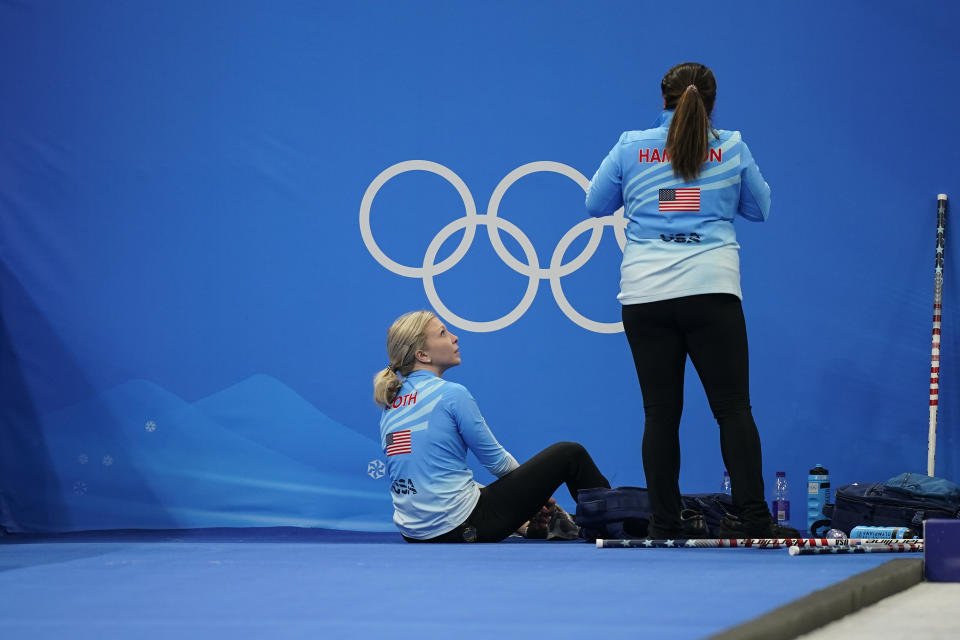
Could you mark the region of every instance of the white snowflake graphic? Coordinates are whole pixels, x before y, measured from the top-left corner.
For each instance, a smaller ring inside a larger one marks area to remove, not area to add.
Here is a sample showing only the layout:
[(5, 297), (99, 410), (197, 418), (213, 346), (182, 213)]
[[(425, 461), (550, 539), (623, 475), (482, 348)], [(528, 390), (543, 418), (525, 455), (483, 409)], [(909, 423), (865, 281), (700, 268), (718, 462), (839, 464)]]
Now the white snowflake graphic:
[(74, 494), (79, 495), (85, 495), (87, 492), (87, 488), (88, 488), (86, 483), (82, 481), (76, 481), (73, 485), (73, 490)]
[(81, 453), (78, 457), (78, 461), (81, 465), (86, 464), (87, 464), (88, 460), (89, 460), (87, 454), (83, 453)]
[(145, 430), (152, 433), (153, 432), (157, 429), (157, 424), (153, 421), (151, 420), (145, 423)]
[(102, 464), (105, 466), (111, 466), (114, 462), (114, 461), (113, 457), (109, 455), (105, 455), (102, 459)]
[(380, 459), (376, 459), (369, 462), (367, 468), (367, 474), (373, 479), (381, 479), (385, 474), (385, 465)]

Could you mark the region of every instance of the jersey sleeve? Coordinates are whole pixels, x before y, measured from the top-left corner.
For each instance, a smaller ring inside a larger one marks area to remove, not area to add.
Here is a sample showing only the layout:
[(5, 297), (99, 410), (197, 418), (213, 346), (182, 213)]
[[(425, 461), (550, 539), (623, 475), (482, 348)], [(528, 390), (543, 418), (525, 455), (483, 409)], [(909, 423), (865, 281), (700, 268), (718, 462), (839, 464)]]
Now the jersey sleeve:
[(451, 410), (455, 420), (460, 434), (467, 446), (474, 454), (482, 465), (495, 476), (499, 478), (512, 471), (519, 466), (515, 458), (503, 448), (487, 425), (475, 400), (469, 392), (463, 389), (461, 393), (455, 394), (451, 400)]
[(590, 216), (600, 217), (612, 214), (623, 205), (622, 192), (622, 172), (618, 155), (619, 149), (623, 136), (621, 137), (605, 158), (591, 180), (586, 196), (586, 209)]
[(746, 144), (741, 142), (742, 147), (741, 154), (741, 185), (738, 212), (742, 217), (752, 221), (764, 221), (768, 218), (771, 202), (771, 189), (762, 176), (754, 159)]

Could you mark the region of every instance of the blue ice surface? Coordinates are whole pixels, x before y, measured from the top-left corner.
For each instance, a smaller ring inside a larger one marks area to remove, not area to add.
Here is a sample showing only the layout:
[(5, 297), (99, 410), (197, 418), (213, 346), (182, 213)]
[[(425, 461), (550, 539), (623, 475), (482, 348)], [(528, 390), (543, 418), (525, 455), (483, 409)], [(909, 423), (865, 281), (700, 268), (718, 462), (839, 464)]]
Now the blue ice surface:
[(312, 638), (334, 637), (433, 638), (547, 637), (551, 638), (620, 637), (700, 638), (756, 617), (776, 607), (888, 561), (893, 555), (789, 556), (785, 549), (598, 549), (589, 543), (512, 540), (500, 544), (448, 545), (405, 544), (397, 534), (356, 533), (276, 528), (145, 532), (109, 532), (0, 536), (0, 638), (129, 638)]

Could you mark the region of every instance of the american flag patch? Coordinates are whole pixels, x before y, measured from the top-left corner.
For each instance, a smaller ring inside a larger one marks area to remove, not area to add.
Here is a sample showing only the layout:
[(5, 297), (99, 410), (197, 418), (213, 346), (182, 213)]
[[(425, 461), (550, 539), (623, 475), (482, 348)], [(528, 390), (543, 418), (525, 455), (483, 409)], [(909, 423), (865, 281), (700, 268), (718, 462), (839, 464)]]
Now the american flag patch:
[(700, 188), (678, 188), (676, 189), (659, 189), (659, 211), (700, 211)]
[(387, 457), (399, 454), (411, 453), (411, 430), (407, 430), (397, 431), (386, 435), (386, 453)]

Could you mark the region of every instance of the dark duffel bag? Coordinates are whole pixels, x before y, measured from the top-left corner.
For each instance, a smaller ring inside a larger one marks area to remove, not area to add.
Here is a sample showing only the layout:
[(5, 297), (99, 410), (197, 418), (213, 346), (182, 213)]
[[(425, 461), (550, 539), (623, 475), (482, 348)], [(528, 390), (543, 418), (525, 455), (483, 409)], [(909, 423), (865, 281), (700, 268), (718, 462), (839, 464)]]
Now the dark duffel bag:
[[(589, 540), (600, 539), (625, 539), (647, 537), (650, 514), (649, 499), (647, 489), (638, 487), (618, 487), (613, 489), (601, 488), (585, 489), (578, 492), (575, 520), (581, 528), (581, 536)], [(733, 506), (731, 496), (721, 493), (681, 495), (682, 527), (696, 532), (697, 537), (715, 534), (723, 517), (728, 515), (739, 516), (739, 511)]]
[(853, 528), (860, 525), (885, 526), (903, 526), (921, 533), (923, 521), (932, 518), (960, 518), (960, 488), (946, 480), (915, 473), (903, 473), (885, 482), (847, 484), (836, 491), (835, 504), (824, 514), (832, 518), (832, 527), (849, 535)]

